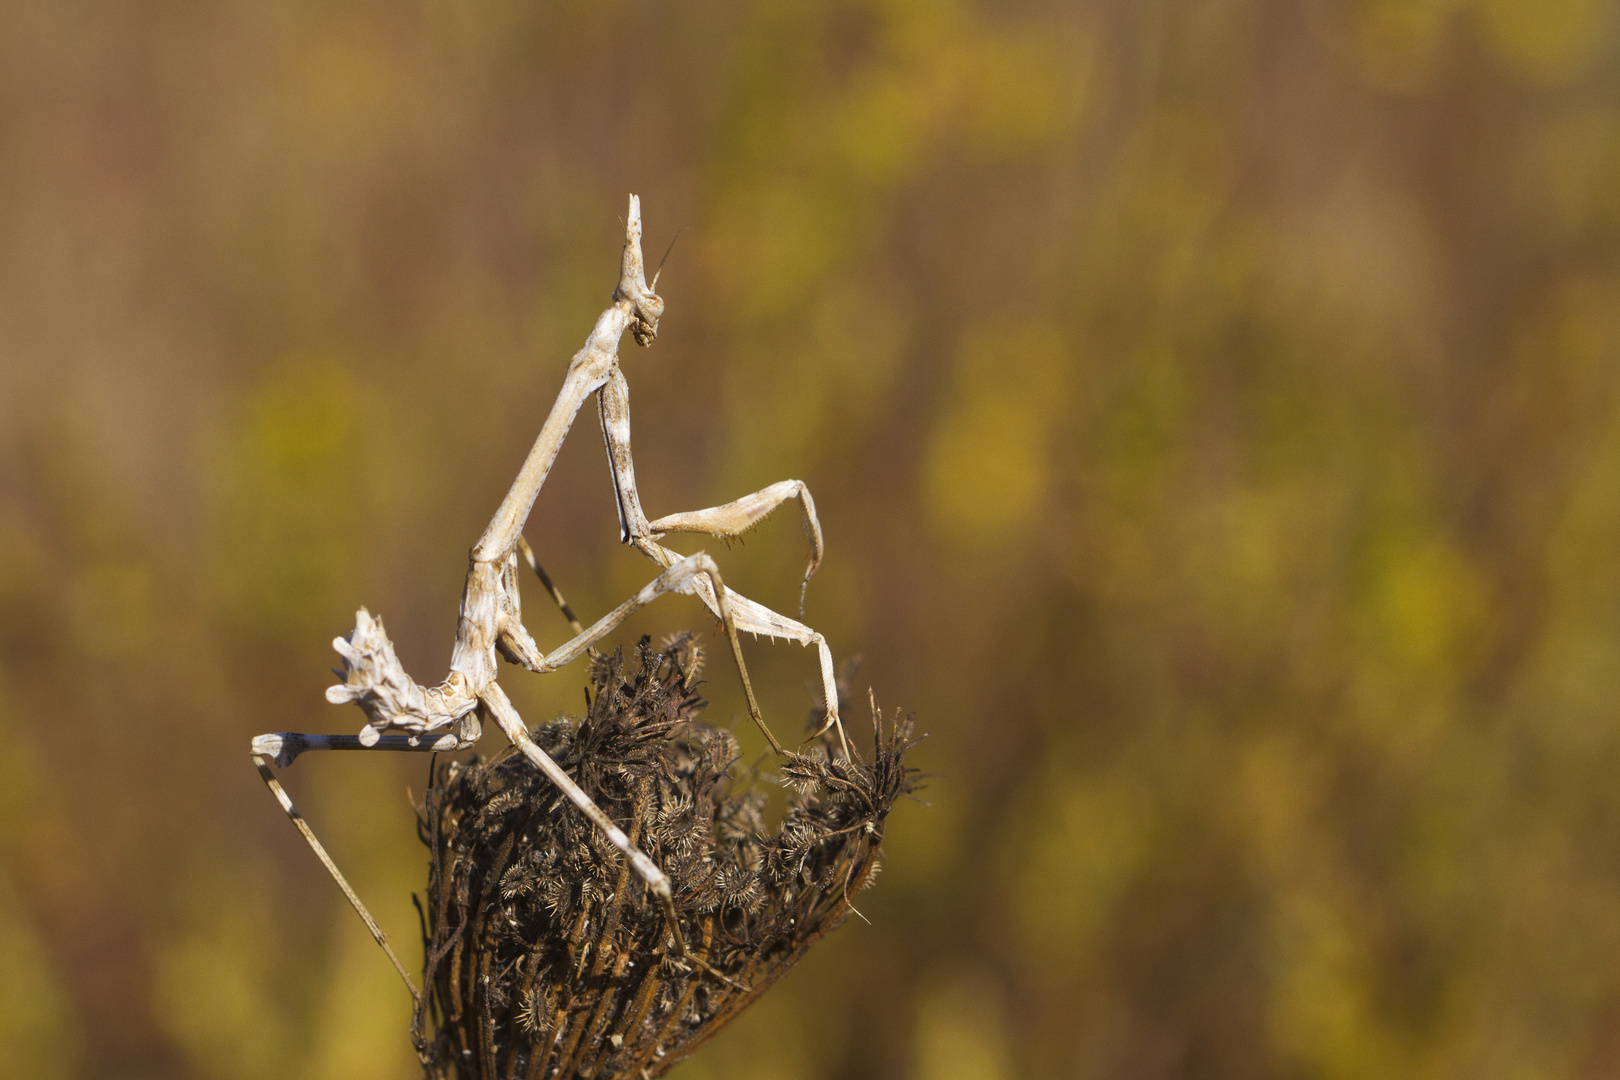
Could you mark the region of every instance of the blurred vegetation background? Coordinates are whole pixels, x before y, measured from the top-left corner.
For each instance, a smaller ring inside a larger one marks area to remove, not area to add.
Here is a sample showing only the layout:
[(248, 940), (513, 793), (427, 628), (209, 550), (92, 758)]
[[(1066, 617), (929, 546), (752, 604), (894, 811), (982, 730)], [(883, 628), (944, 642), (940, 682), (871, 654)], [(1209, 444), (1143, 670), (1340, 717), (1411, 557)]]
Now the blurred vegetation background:
[[(642, 195), (652, 258), (684, 228), (661, 282), (669, 310), (652, 351), (624, 344), (643, 502), (653, 516), (712, 504), (791, 476), (813, 489), (829, 543), (806, 613), (885, 706), (917, 711), (931, 806), (903, 805), (890, 825), (887, 871), (855, 920), (676, 1076), (698, 1078), (1617, 1077), (1620, 1071), (1620, 14), (1614, 0), (961, 0), (151, 3), (63, 0), (0, 5), (0, 1075), (35, 1078), (409, 1077), (406, 993), (248, 764), (253, 733), (358, 730), (360, 713), (324, 704), (332, 640), (368, 604), (423, 682), (445, 671), (466, 559), (615, 281), (626, 193)], [(426, 867), (407, 802), (427, 763), (404, 755), (312, 755), (283, 778), (408, 956)], [(527, 533), (565, 593), (589, 620), (651, 578), (651, 566), (620, 547), (596, 421), (583, 415)], [(790, 508), (719, 559), (732, 585), (791, 611), (805, 551)], [(763, 642), (748, 649), (768, 717), (789, 732), (814, 700), (812, 655)], [(505, 682), (533, 723), (578, 708), (584, 670)], [(668, 600), (618, 636), (711, 628), (692, 601)], [(734, 677), (716, 662), (707, 689), (717, 721), (743, 717)], [(567, 630), (532, 589), (527, 618), (544, 645)]]

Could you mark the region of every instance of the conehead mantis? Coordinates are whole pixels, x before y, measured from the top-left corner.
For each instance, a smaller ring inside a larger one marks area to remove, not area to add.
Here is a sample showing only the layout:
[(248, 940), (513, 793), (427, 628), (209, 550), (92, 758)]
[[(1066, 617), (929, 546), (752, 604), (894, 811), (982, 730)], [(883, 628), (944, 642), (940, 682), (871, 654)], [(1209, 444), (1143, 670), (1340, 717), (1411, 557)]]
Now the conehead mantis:
[[(761, 716), (742, 653), (739, 630), (816, 647), (827, 715), (821, 732), (835, 728), (846, 758), (849, 752), (840, 719), (831, 653), (823, 635), (725, 587), (716, 563), (703, 552), (684, 557), (658, 543), (670, 533), (701, 533), (723, 538), (737, 537), (790, 499), (800, 503), (811, 550), (800, 596), (822, 559), (823, 539), (812, 496), (803, 482), (788, 479), (723, 505), (648, 520), (640, 506), (630, 448), (628, 386), (620, 367), (618, 345), (627, 329), (642, 347), (653, 343), (665, 303), (644, 277), (639, 198), (631, 194), (618, 287), (566, 371), (561, 390), (516, 478), (470, 555), (449, 673), (438, 685), (423, 686), (406, 674), (380, 621), (362, 607), (350, 636), (333, 641), (344, 662), (344, 682), (327, 689), (329, 702), (358, 704), (369, 719), (357, 736), (275, 733), (255, 737), (251, 753), (262, 777), (344, 892), (416, 997), (417, 991), (384, 935), (286, 795), (270, 766), (287, 767), (302, 752), (314, 750), (456, 751), (476, 744), (486, 720), (492, 720), (519, 751), (549, 778), (616, 848), (662, 906), (676, 956), (707, 967), (688, 950), (676, 917), (668, 878), (536, 743), (497, 680), (499, 657), (536, 674), (553, 671), (577, 659), (641, 608), (665, 594), (695, 595), (721, 621), (753, 719), (777, 754), (786, 753)], [(623, 542), (634, 547), (661, 569), (651, 582), (587, 629), (574, 618), (522, 537), (522, 530), (578, 412), (593, 393), (597, 399)], [(528, 562), (574, 626), (574, 637), (549, 653), (542, 651), (522, 623), (518, 584), (519, 560)]]

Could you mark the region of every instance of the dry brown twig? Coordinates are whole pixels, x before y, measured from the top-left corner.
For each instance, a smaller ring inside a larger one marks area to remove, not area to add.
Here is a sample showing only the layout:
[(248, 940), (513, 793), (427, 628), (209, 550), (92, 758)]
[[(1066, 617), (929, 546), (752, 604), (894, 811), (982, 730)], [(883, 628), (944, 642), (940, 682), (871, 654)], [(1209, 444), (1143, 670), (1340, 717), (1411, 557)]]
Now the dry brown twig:
[[(358, 703), (370, 720), (357, 737), (273, 732), (252, 742), (252, 757), (264, 780), (340, 886), (419, 1001), (420, 996), (383, 934), (277, 782), (269, 764), (285, 767), (306, 750), (452, 751), (472, 747), (481, 735), (483, 721), (492, 718), (514, 746), (592, 822), (658, 900), (676, 957), (713, 971), (686, 946), (668, 877), (533, 738), (497, 681), (497, 655), (532, 672), (551, 672), (579, 658), (638, 609), (669, 593), (696, 595), (721, 620), (743, 685), (750, 714), (777, 753), (787, 753), (763, 721), (749, 680), (738, 636), (739, 630), (817, 647), (825, 702), (825, 722), (817, 735), (834, 730), (844, 761), (852, 760), (838, 712), (837, 688), (830, 651), (820, 633), (725, 588), (715, 562), (704, 553), (683, 557), (657, 543), (667, 533), (694, 532), (727, 538), (742, 534), (787, 500), (799, 500), (812, 549), (800, 596), (823, 556), (822, 534), (809, 491), (800, 480), (783, 481), (727, 504), (649, 521), (641, 509), (631, 456), (627, 384), (619, 368), (618, 343), (627, 329), (643, 347), (653, 342), (665, 304), (644, 278), (639, 198), (631, 195), (618, 287), (565, 374), (564, 385), (520, 471), (484, 533), (472, 550), (449, 674), (439, 685), (424, 688), (405, 673), (379, 620), (362, 607), (352, 634), (333, 643), (345, 663), (345, 682), (327, 689), (328, 701)], [(581, 628), (530, 552), (520, 533), (578, 411), (591, 394), (596, 394), (611, 466), (623, 542), (632, 545), (664, 570), (651, 583), (586, 630)], [(572, 639), (548, 654), (541, 651), (521, 621), (517, 574), (520, 555), (530, 562), (577, 631)]]

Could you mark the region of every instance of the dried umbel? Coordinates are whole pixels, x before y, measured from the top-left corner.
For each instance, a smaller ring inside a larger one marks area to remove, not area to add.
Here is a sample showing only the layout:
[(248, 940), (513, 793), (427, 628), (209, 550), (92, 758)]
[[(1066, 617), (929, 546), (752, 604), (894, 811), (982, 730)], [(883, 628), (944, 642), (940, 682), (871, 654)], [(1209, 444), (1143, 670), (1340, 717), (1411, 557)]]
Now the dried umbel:
[(551, 783), (515, 753), (437, 766), (420, 817), (420, 831), (433, 856), (424, 920), (426, 943), (425, 984), (413, 1029), (428, 1076), (440, 1079), (659, 1076), (743, 1010), (852, 910), (850, 899), (873, 879), (886, 816), (898, 798), (914, 789), (918, 775), (902, 763), (912, 730), (907, 718), (886, 725), (876, 714), (872, 760), (830, 754), (825, 744), (788, 757), (780, 772), (792, 792), (781, 825), (772, 832), (764, 822), (765, 797), (736, 766), (738, 747), (731, 733), (693, 721), (703, 704), (695, 692), (699, 653), (686, 635), (658, 651), (642, 640), (635, 662), (599, 657), (592, 663), (589, 714), (577, 723), (559, 719), (532, 736), (669, 876), (690, 957), (676, 957), (663, 915), (621, 857)]

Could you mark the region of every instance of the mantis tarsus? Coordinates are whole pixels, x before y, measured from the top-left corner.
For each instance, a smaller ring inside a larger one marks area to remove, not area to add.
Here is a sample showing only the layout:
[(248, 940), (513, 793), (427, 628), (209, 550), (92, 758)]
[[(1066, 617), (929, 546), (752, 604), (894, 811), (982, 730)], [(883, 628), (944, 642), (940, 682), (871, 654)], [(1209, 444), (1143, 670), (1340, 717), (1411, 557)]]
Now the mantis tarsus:
[[(627, 383), (619, 367), (618, 344), (627, 329), (643, 347), (653, 342), (665, 304), (644, 278), (639, 198), (631, 194), (618, 286), (580, 351), (571, 360), (559, 394), (516, 479), (472, 551), (449, 674), (438, 686), (422, 687), (405, 673), (380, 621), (361, 608), (352, 634), (333, 643), (345, 662), (345, 681), (327, 690), (328, 701), (358, 703), (370, 720), (357, 736), (275, 733), (254, 738), (251, 753), (261, 775), (366, 923), (415, 996), (417, 991), (382, 933), (276, 781), (269, 763), (285, 768), (304, 750), (455, 751), (474, 745), (487, 718), (600, 829), (656, 897), (663, 910), (676, 955), (707, 967), (688, 951), (676, 917), (668, 879), (530, 737), (524, 723), (497, 682), (498, 655), (532, 672), (551, 672), (575, 660), (637, 610), (669, 592), (696, 595), (721, 621), (739, 672), (750, 715), (778, 755), (786, 752), (765, 723), (751, 687), (738, 636), (739, 630), (817, 646), (827, 717), (822, 732), (834, 727), (847, 757), (830, 651), (823, 637), (811, 628), (725, 588), (714, 560), (702, 553), (684, 557), (657, 542), (667, 534), (689, 532), (728, 538), (742, 534), (787, 500), (801, 503), (812, 550), (800, 594), (821, 561), (824, 544), (813, 501), (804, 483), (789, 479), (720, 506), (648, 520), (641, 507), (631, 457)], [(581, 406), (595, 393), (611, 467), (622, 541), (635, 547), (662, 569), (651, 583), (588, 628), (581, 628), (522, 539), (522, 529)], [(575, 628), (575, 637), (550, 653), (541, 651), (521, 621), (518, 581), (519, 557), (529, 562)]]

